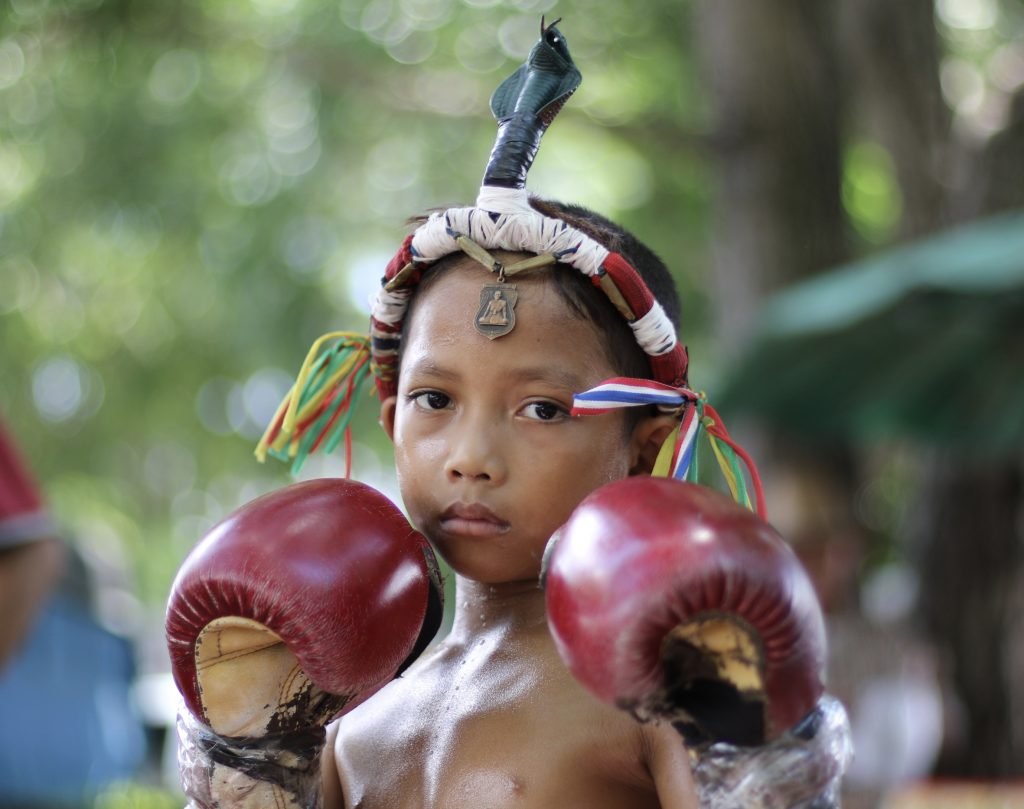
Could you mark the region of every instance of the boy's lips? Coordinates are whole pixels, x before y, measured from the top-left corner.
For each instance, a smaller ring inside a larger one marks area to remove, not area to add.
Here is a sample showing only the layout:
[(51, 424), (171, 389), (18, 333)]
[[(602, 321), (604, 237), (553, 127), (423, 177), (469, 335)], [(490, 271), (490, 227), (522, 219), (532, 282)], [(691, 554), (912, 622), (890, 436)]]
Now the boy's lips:
[(459, 502), (451, 505), (440, 515), (440, 528), (448, 534), (479, 537), (497, 536), (508, 531), (510, 527), (509, 523), (501, 518), (487, 507), (481, 504), (468, 504)]

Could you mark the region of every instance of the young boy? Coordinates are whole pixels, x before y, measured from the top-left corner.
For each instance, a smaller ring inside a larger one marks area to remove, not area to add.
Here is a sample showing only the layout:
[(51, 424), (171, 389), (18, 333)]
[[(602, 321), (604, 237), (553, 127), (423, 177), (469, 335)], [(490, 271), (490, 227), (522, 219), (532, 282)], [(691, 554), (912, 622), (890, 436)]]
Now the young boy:
[[(546, 268), (517, 279), (516, 327), (506, 336), (492, 341), (474, 328), (474, 313), (490, 273), (472, 258), (456, 253), (422, 280), (405, 324), (397, 393), (382, 402), (382, 425), (393, 440), (403, 501), (412, 520), (450, 565), (457, 576), (454, 628), (397, 680), (333, 726), (325, 763), (325, 807), (695, 807), (687, 754), (678, 733), (667, 723), (642, 725), (582, 690), (560, 659), (549, 634), (539, 577), (545, 544), (584, 496), (606, 482), (651, 471), (659, 446), (675, 424), (671, 417), (648, 414), (627, 420), (623, 410), (592, 418), (570, 418), (574, 393), (591, 388), (609, 377), (649, 375), (647, 360), (622, 318), (589, 282), (562, 267)], [(651, 286), (662, 288), (669, 308), (677, 309), (667, 271), (648, 253)], [(494, 257), (508, 265), (529, 256), (497, 252)]]
[[(500, 87), (491, 102), (500, 127), (476, 206), (437, 212), (422, 222), (388, 267), (371, 323), (373, 369), (381, 399), (381, 423), (393, 442), (400, 489), (409, 519), (447, 561), (457, 579), (451, 632), (424, 652), (406, 671), (329, 727), (321, 768), (324, 806), (332, 808), (633, 807), (696, 808), (698, 801), (684, 739), (670, 721), (644, 723), (594, 697), (577, 683), (552, 640), (540, 577), (548, 541), (587, 495), (614, 481), (666, 468), (673, 476), (684, 477), (698, 427), (698, 397), (686, 387), (687, 354), (677, 339), (679, 304), (669, 272), (651, 251), (617, 225), (585, 209), (527, 198), (524, 181), (544, 130), (580, 81), (558, 29), (542, 25), (542, 37), (527, 63)], [(262, 447), (319, 443), (350, 402), (368, 357), (342, 362), (334, 375), (329, 352), (318, 365), (313, 353)], [(185, 728), (185, 736), (199, 734), (188, 752), (232, 748), (220, 763), (239, 771), (252, 750), (269, 750), (266, 738), (233, 740)], [(200, 583), (203, 617), (183, 638), (187, 687), (193, 682), (192, 643), (207, 619), (208, 585)], [(304, 388), (311, 377), (332, 377), (330, 392)], [(323, 412), (296, 415), (297, 401), (315, 402)], [(194, 616), (192, 607), (172, 602), (170, 614)], [(279, 700), (289, 713), (301, 699)], [(277, 520), (275, 505), (264, 507), (270, 520)], [(221, 534), (242, 530), (228, 521)]]

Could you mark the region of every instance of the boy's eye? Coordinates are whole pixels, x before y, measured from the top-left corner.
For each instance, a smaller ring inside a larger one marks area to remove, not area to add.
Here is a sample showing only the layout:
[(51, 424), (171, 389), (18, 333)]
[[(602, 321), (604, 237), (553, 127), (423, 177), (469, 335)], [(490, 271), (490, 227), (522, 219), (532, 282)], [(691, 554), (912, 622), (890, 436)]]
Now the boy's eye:
[(552, 421), (567, 415), (567, 411), (559, 405), (552, 402), (544, 401), (530, 403), (524, 407), (522, 412), (525, 417), (532, 420), (545, 421)]
[(438, 391), (424, 391), (419, 393), (414, 394), (409, 397), (417, 406), (423, 409), (432, 411), (445, 409), (450, 405), (451, 401), (449, 396)]

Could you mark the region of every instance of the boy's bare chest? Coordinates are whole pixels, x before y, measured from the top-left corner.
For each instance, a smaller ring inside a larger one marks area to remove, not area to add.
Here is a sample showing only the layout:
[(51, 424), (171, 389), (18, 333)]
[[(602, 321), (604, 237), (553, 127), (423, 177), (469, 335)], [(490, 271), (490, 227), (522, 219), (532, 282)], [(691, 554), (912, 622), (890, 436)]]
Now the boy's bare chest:
[(601, 705), (582, 692), (561, 667), (542, 665), (521, 666), (470, 653), (438, 658), (388, 688), (342, 722), (336, 755), (348, 806), (369, 809), (397, 807), (437, 808), (479, 807), (641, 807), (656, 804), (635, 723), (623, 714)]

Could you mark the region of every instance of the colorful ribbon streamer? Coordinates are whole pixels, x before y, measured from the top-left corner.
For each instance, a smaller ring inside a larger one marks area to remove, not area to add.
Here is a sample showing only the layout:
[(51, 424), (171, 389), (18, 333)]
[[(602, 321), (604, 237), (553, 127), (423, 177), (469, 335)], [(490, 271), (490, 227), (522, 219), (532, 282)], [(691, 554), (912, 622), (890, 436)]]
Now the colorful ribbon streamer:
[(350, 424), (354, 408), (370, 370), (369, 337), (349, 332), (333, 332), (318, 339), (310, 349), (294, 384), (282, 401), (255, 450), (256, 458), (262, 463), (268, 454), (285, 461), (291, 461), (293, 475), (298, 473), (309, 454), (322, 446), (326, 452), (332, 452), (343, 439), (345, 444), (346, 477), (351, 473), (352, 447)]
[[(704, 395), (683, 387), (677, 388), (647, 379), (616, 377), (575, 395), (571, 414), (575, 416), (598, 415), (624, 407), (655, 405), (665, 412), (678, 412), (681, 422), (670, 434), (660, 450), (652, 474), (696, 483), (699, 477), (698, 446), (702, 437), (706, 438), (734, 500), (766, 519), (766, 509), (761, 481), (755, 465), (750, 457), (731, 437), (717, 412), (706, 403)], [(754, 494), (753, 503), (747, 483), (748, 474)]]

